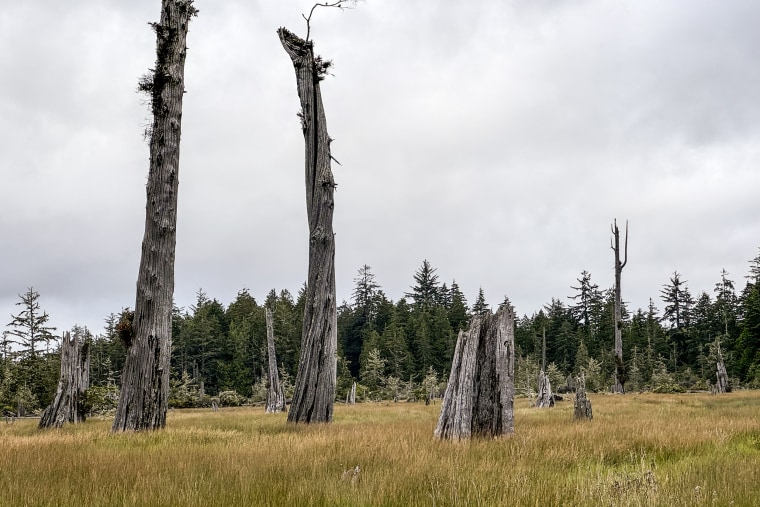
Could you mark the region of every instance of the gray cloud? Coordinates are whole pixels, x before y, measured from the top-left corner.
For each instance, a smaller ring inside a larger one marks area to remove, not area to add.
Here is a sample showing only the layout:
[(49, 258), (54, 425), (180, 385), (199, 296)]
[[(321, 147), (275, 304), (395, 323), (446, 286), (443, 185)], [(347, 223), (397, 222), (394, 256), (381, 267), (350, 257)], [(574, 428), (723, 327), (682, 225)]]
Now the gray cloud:
[[(533, 313), (553, 297), (566, 298), (583, 268), (604, 288), (613, 284), (608, 224), (630, 220), (629, 264), (623, 274), (624, 297), (635, 309), (653, 299), (676, 268), (693, 291), (711, 290), (724, 266), (741, 287), (748, 260), (757, 254), (760, 206), (757, 201), (760, 82), (757, 2), (539, 2), (413, 2), (368, 0), (349, 12), (318, 10), (312, 31), (319, 52), (335, 61), (334, 75), (322, 84), (335, 157), (344, 165), (336, 167), (337, 296), (348, 300), (357, 267), (369, 263), (388, 296), (396, 300), (408, 289), (414, 272), (427, 257), (447, 284), (455, 278), (472, 302), (480, 285), (493, 305), (507, 293), (520, 313)], [(8, 5), (0, 19), (0, 161), (4, 176), (0, 194), (0, 311), (14, 312), (18, 294), (31, 284), (42, 293), (42, 304), (61, 329), (81, 322), (99, 330), (105, 314), (132, 304), (143, 228), (147, 146), (140, 134), (149, 112), (135, 91), (137, 78), (153, 64), (155, 39), (146, 23), (158, 17), (158, 1), (104, 2), (83, 0), (72, 5), (42, 0)], [(297, 290), (306, 278), (307, 251), (303, 188), (303, 151), (293, 70), (275, 35), (278, 25), (304, 32), (301, 16), (312, 4), (303, 2), (196, 1), (200, 13), (189, 34), (181, 163), (175, 295), (178, 305), (189, 306), (198, 287), (228, 304), (244, 286), (261, 300), (270, 288)]]

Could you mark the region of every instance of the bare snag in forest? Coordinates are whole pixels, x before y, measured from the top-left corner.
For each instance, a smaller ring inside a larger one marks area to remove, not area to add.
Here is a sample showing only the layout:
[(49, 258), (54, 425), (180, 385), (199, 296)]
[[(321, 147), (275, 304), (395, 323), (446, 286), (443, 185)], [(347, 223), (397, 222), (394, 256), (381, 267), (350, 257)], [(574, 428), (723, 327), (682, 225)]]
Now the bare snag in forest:
[(730, 387), (728, 377), (719, 343), (718, 343), (717, 347), (716, 376), (717, 382), (714, 390), (718, 393), (726, 393), (731, 391)]
[(70, 333), (66, 332), (63, 337), (61, 348), (61, 372), (56, 394), (52, 403), (44, 411), (40, 419), (39, 428), (59, 428), (68, 423), (75, 424), (86, 421), (86, 393), (89, 386), (90, 352), (90, 345), (79, 332), (75, 332), (73, 340)]
[(615, 371), (613, 391), (620, 394), (624, 394), (624, 385), (626, 381), (625, 365), (623, 361), (622, 348), (622, 312), (621, 289), (621, 273), (627, 262), (628, 224), (626, 220), (624, 251), (624, 259), (621, 263), (620, 256), (620, 232), (614, 219), (611, 229), (613, 235), (610, 246), (614, 253), (615, 259), (615, 279), (614, 294), (615, 298), (614, 307), (614, 343)]
[(538, 389), (537, 399), (535, 405), (536, 408), (549, 408), (554, 406), (554, 398), (550, 381), (546, 373), (546, 341), (545, 328), (542, 329), (542, 360), (541, 369), (539, 373), (537, 385)]
[(513, 400), (514, 396), (514, 314), (509, 305), (503, 304), (494, 315), (489, 312), (473, 317), (468, 330), (459, 332), (450, 374), (438, 422), (434, 432), (435, 438), (459, 441), (475, 437), (496, 437), (513, 434), (514, 428)]
[(197, 13), (192, 0), (162, 0), (160, 22), (152, 24), (157, 37), (156, 62), (151, 74), (141, 80), (138, 89), (151, 95), (152, 124), (146, 133), (150, 138), (150, 165), (146, 192), (147, 196), (145, 230), (137, 284), (135, 308), (122, 376), (122, 385), (115, 418), (112, 427), (113, 432), (159, 429), (165, 427), (168, 398), (171, 348), (171, 321), (173, 304), (179, 159), (185, 60), (188, 23)]
[(279, 377), (274, 343), (273, 322), (272, 314), (270, 308), (265, 308), (267, 340), (268, 360), (268, 386), (266, 408), (265, 413), (273, 413), (285, 411), (285, 397)]

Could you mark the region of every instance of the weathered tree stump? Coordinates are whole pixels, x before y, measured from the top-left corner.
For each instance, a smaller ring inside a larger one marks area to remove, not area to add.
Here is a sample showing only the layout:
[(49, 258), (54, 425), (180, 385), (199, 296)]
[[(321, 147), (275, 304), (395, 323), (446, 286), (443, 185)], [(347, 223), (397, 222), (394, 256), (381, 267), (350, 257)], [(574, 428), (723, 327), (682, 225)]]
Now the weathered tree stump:
[(575, 419), (584, 419), (593, 420), (593, 415), (591, 401), (586, 397), (585, 376), (582, 375), (576, 378), (576, 390), (574, 408), (574, 415)]
[(489, 312), (473, 317), (468, 331), (460, 331), (457, 342), (448, 383), (444, 396), (438, 421), (434, 434), (439, 439), (461, 440), (473, 437), (495, 437), (512, 434), (514, 430), (513, 400), (514, 396), (514, 312), (508, 305), (502, 305), (494, 316)]
[(299, 114), (305, 142), (305, 170), (307, 213), (309, 229), (309, 262), (300, 357), (291, 406), (288, 415), (288, 422), (332, 422), (336, 388), (337, 360), (337, 317), (335, 283), (333, 216), (335, 184), (331, 168), (330, 138), (327, 131), (325, 114), (319, 85), (329, 66), (329, 61), (314, 56), (313, 41), (302, 39), (284, 28), (279, 28), (278, 33), (282, 45), (294, 65), (301, 110)]
[(720, 348), (718, 348), (718, 355), (716, 376), (717, 378), (717, 382), (715, 388), (716, 393), (725, 393), (730, 392), (730, 387), (727, 373)]
[(90, 349), (88, 341), (82, 340), (80, 334), (75, 332), (73, 340), (69, 332), (65, 332), (61, 346), (61, 372), (56, 394), (54, 400), (44, 411), (39, 422), (39, 428), (61, 427), (67, 423), (75, 424), (86, 420), (86, 392), (89, 386)]
[(347, 399), (346, 403), (351, 405), (355, 404), (356, 400), (356, 382), (353, 382), (352, 385), (351, 389), (347, 395)]
[(538, 384), (538, 394), (535, 406), (537, 408), (548, 408), (554, 406), (554, 398), (549, 378), (545, 374), (544, 370), (539, 371)]
[(274, 342), (272, 314), (270, 308), (265, 308), (268, 356), (268, 386), (266, 408), (265, 413), (273, 413), (285, 411), (285, 397), (279, 377)]

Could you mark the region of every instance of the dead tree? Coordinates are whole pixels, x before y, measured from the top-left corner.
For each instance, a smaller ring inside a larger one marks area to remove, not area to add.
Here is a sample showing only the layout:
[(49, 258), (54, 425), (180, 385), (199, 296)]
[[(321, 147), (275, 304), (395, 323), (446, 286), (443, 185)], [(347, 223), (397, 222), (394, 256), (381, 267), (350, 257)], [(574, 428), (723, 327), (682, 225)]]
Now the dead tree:
[(728, 377), (723, 358), (720, 348), (720, 344), (718, 342), (717, 347), (717, 369), (716, 373), (717, 381), (715, 388), (716, 393), (725, 393), (730, 392), (730, 387)]
[(615, 258), (615, 282), (614, 291), (615, 295), (614, 314), (614, 339), (615, 373), (613, 391), (620, 394), (624, 394), (624, 385), (626, 381), (626, 374), (622, 351), (622, 313), (621, 290), (621, 273), (627, 262), (628, 226), (627, 220), (626, 223), (624, 249), (624, 259), (621, 263), (620, 256), (620, 244), (619, 231), (615, 219), (611, 227), (613, 237), (611, 240), (611, 248), (614, 252)]
[(574, 407), (574, 415), (575, 419), (584, 419), (593, 420), (593, 415), (591, 402), (587, 397), (585, 383), (585, 376), (583, 375), (576, 378), (576, 389)]
[(536, 408), (548, 408), (554, 406), (554, 399), (550, 382), (548, 377), (546, 374), (546, 342), (545, 327), (542, 330), (542, 364), (539, 372), (537, 385), (538, 387), (538, 393), (535, 405)]
[(353, 382), (350, 390), (348, 394), (347, 395), (347, 399), (346, 403), (352, 405), (356, 403), (356, 382)]
[(171, 323), (173, 303), (178, 181), (180, 142), (187, 32), (190, 19), (198, 13), (191, 0), (162, 0), (160, 23), (152, 24), (157, 36), (156, 63), (152, 73), (141, 80), (139, 90), (150, 94), (153, 119), (148, 132), (150, 139), (150, 165), (147, 186), (147, 197), (145, 231), (137, 283), (135, 308), (122, 376), (122, 385), (112, 432), (158, 429), (165, 426), (169, 385), (171, 345)]
[(455, 440), (469, 439), (473, 436), (486, 437), (495, 437), (512, 434), (514, 430), (513, 400), (514, 396), (514, 313), (509, 305), (502, 305), (494, 315), (489, 312), (473, 317), (468, 330), (459, 332), (447, 388), (444, 395), (440, 416), (434, 432), (435, 438)]
[(549, 408), (554, 406), (554, 398), (549, 378), (542, 369), (539, 373), (538, 382), (538, 394), (535, 406), (537, 408)]
[(272, 314), (270, 309), (267, 307), (265, 311), (266, 323), (268, 358), (268, 380), (269, 384), (267, 394), (266, 413), (273, 413), (285, 411), (285, 396), (280, 382), (276, 359), (273, 329)]
[(335, 246), (332, 222), (333, 216), (335, 184), (331, 168), (330, 138), (328, 134), (319, 83), (323, 78), (329, 66), (329, 62), (314, 54), (312, 41), (302, 39), (284, 28), (279, 28), (278, 33), (282, 45), (294, 65), (301, 108), (299, 115), (305, 142), (305, 172), (307, 215), (309, 228), (309, 262), (300, 357), (293, 398), (288, 415), (288, 422), (331, 422), (336, 389), (337, 357), (337, 324), (334, 257)]
[(39, 423), (39, 428), (61, 427), (67, 423), (75, 424), (86, 421), (86, 392), (89, 386), (90, 352), (90, 344), (81, 334), (75, 331), (73, 340), (69, 332), (64, 334), (61, 346), (61, 372), (56, 394), (52, 403), (44, 410)]

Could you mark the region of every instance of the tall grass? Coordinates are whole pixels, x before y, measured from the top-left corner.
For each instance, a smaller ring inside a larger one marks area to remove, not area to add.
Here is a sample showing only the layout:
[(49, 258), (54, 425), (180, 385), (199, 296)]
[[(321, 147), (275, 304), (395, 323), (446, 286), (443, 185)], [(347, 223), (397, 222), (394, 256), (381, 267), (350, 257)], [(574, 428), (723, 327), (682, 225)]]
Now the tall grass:
[[(33, 420), (0, 425), (0, 505), (288, 505), (542, 505), (760, 505), (760, 392), (742, 392), (716, 396), (698, 394), (593, 396), (594, 421), (574, 422), (571, 402), (565, 401), (548, 410), (529, 409), (525, 400), (517, 400), (515, 434), (509, 438), (456, 444), (432, 440), (439, 407), (408, 403), (337, 406), (333, 425), (287, 425), (284, 414), (265, 414), (261, 408), (171, 411), (166, 430), (149, 433), (110, 435), (110, 421), (88, 420), (86, 424), (39, 432)], [(360, 466), (359, 476), (344, 471)]]

